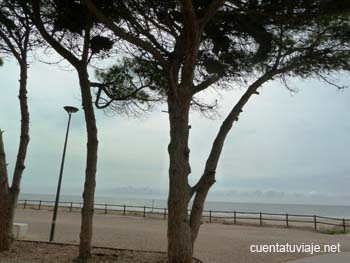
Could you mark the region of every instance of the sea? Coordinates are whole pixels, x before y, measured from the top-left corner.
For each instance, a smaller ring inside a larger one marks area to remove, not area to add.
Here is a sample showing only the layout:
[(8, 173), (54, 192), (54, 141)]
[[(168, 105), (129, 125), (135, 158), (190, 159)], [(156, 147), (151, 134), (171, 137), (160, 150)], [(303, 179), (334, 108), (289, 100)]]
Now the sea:
[[(350, 206), (338, 205), (325, 205), (303, 204), (288, 204), (266, 203), (242, 202), (210, 201), (205, 202), (205, 211), (231, 212), (235, 211), (244, 212), (252, 212), (254, 213), (259, 212), (266, 213), (285, 214), (310, 215), (314, 215), (350, 219)], [(153, 207), (156, 209), (163, 209), (167, 207), (167, 200), (149, 198), (146, 196), (142, 197), (138, 196), (134, 198), (130, 196), (95, 196), (95, 202), (96, 206), (104, 207), (104, 204), (112, 205), (127, 206)], [(19, 199), (20, 201), (31, 200), (54, 201), (56, 196), (48, 194), (34, 194), (22, 193)], [(60, 196), (60, 202), (65, 202), (82, 203), (82, 199), (81, 196), (75, 195), (66, 195), (64, 194)]]

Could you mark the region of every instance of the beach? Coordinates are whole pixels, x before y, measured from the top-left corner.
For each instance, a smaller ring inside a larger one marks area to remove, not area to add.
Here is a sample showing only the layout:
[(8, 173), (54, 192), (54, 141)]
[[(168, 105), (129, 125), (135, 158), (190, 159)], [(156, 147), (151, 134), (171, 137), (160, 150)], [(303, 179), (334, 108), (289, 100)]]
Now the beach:
[[(261, 244), (309, 244), (330, 245), (339, 243), (342, 252), (350, 251), (350, 235), (328, 235), (305, 229), (292, 228), (233, 225), (218, 223), (203, 223), (195, 246), (194, 256), (205, 262), (212, 263), (230, 263), (234, 262), (245, 263), (265, 262), (278, 263), (311, 255), (307, 253), (250, 253), (250, 246)], [(97, 212), (94, 218), (94, 229), (93, 244), (97, 246), (154, 251), (166, 251), (167, 246), (166, 231), (167, 221), (162, 219), (127, 216)], [(52, 211), (44, 210), (17, 208), (15, 222), (29, 224), (28, 234), (25, 239), (44, 241), (48, 240), (52, 216)], [(56, 227), (55, 242), (78, 244), (79, 240), (80, 224), (81, 217), (79, 212), (69, 212), (63, 209), (59, 211)]]

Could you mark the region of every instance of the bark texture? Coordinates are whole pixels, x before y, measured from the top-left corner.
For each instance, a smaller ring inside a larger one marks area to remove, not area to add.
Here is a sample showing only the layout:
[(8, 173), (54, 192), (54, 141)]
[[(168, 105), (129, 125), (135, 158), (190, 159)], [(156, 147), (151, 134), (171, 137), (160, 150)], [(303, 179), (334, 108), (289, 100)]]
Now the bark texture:
[(189, 152), (188, 144), (189, 128), (188, 120), (190, 104), (190, 99), (184, 96), (182, 99), (177, 99), (170, 97), (168, 101), (169, 116), (170, 122), (170, 142), (168, 149), (170, 161), (169, 174), (169, 186), (168, 207), (169, 211), (168, 224), (168, 258), (170, 263), (177, 263), (179, 262), (188, 263), (192, 262), (193, 251), (190, 227), (187, 209), (190, 198), (190, 191), (191, 189), (188, 182), (188, 175), (190, 174), (191, 170), (189, 162)]
[(2, 251), (9, 250), (11, 246), (13, 238), (12, 235), (12, 225), (13, 221), (11, 221), (11, 213), (9, 205), (10, 205), (10, 195), (1, 193), (0, 196), (0, 215), (1, 213), (0, 220), (0, 252)]
[(13, 232), (13, 225), (15, 213), (15, 208), (17, 203), (17, 199), (11, 191), (10, 189), (6, 194), (1, 193), (0, 196), (0, 215), (1, 213), (0, 222), (0, 251), (5, 251), (10, 249), (14, 239)]
[(2, 132), (0, 130), (0, 216), (0, 251), (9, 250), (11, 243), (11, 225), (9, 225), (9, 215), (10, 191), (8, 183), (6, 158), (3, 141)]
[(85, 67), (79, 71), (79, 77), (81, 93), (87, 132), (87, 152), (85, 176), (85, 180), (83, 196), (83, 203), (81, 223), (79, 254), (79, 258), (84, 259), (91, 257), (92, 240), (93, 230), (94, 198), (96, 181), (97, 155), (98, 147), (97, 130), (95, 117), (91, 93), (89, 84), (88, 73)]

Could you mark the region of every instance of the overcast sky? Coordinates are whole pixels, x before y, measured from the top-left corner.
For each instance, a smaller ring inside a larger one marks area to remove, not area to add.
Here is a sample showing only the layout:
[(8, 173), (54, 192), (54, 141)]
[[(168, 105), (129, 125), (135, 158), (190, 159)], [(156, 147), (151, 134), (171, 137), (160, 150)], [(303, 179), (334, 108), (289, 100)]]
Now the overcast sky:
[[(350, 205), (349, 187), (350, 183), (350, 89), (339, 91), (335, 88), (320, 82), (291, 80), (291, 86), (298, 89), (297, 93), (292, 94), (277, 81), (269, 83), (262, 88), (260, 96), (255, 96), (246, 106), (239, 122), (235, 124), (226, 141), (217, 172), (217, 181), (209, 198), (233, 201), (249, 201), (294, 202)], [(65, 71), (57, 66), (35, 63), (29, 69), (28, 89), (29, 107), (31, 117), (30, 134), (31, 138), (22, 185), (22, 192), (31, 193), (54, 193), (57, 182), (67, 120), (67, 115), (62, 106), (69, 105), (78, 107), (80, 111), (72, 116), (62, 189), (63, 193), (80, 195), (84, 179), (86, 136), (77, 78), (75, 71)], [(101, 110), (96, 110), (99, 136), (99, 153), (97, 179), (97, 194), (102, 195), (118, 194), (118, 188), (122, 193), (129, 186), (136, 191), (153, 191), (166, 198), (168, 179), (167, 173), (168, 165), (167, 146), (169, 139), (168, 115), (160, 111), (166, 109), (166, 105), (162, 105), (142, 119), (135, 119), (118, 116), (107, 116)], [(19, 138), (20, 116), (17, 96), (18, 90), (18, 66), (12, 61), (7, 60), (0, 70), (1, 87), (0, 106), (0, 129), (5, 130), (4, 139), (7, 155), (9, 174), (13, 172)], [(244, 90), (238, 89), (221, 93), (221, 100), (215, 92), (205, 94), (219, 99), (221, 117), (214, 120), (207, 119), (196, 113), (191, 113), (190, 122), (192, 128), (190, 132), (191, 161), (192, 169), (191, 182), (195, 182), (202, 172), (214, 137), (224, 117), (237, 100)], [(349, 79), (341, 76), (341, 80), (346, 84)]]

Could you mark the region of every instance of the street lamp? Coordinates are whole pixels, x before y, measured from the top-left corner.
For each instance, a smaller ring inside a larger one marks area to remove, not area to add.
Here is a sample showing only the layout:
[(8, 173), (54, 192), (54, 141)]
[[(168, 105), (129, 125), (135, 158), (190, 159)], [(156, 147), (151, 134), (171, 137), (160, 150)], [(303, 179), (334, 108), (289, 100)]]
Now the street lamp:
[(68, 122), (65, 139), (63, 152), (60, 170), (59, 179), (57, 189), (55, 204), (51, 228), (49, 241), (53, 241), (55, 232), (55, 227), (57, 215), (59, 200), (61, 185), (62, 178), (64, 165), (65, 157), (66, 150), (68, 137), (70, 124), (71, 118), (72, 113), (74, 113), (78, 111), (78, 109), (74, 107), (70, 106), (66, 106), (63, 108), (67, 111), (68, 115)]

